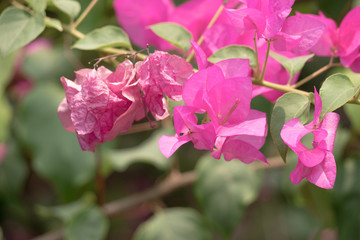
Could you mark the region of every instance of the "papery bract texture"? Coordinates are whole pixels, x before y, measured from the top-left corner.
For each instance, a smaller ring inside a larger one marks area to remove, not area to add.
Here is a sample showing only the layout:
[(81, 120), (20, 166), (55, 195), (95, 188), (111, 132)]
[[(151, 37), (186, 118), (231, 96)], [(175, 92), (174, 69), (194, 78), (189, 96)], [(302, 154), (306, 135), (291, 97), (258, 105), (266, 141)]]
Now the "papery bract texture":
[(183, 87), (188, 78), (193, 74), (193, 69), (191, 65), (182, 58), (178, 56), (169, 54), (161, 51), (156, 51), (148, 56), (143, 62), (138, 62), (136, 66), (138, 77), (139, 75), (139, 84), (143, 93), (143, 101), (157, 121), (165, 118), (169, 115), (167, 107), (167, 103), (164, 94), (168, 97), (176, 101), (182, 100), (182, 95)]
[[(299, 160), (296, 169), (290, 174), (290, 179), (294, 184), (298, 184), (303, 178), (305, 178), (312, 183), (322, 188), (331, 189), (335, 183), (336, 173), (336, 163), (332, 152), (335, 139), (336, 131), (339, 120), (339, 115), (335, 113), (327, 113), (322, 121), (320, 121), (320, 114), (322, 107), (321, 99), (315, 88), (315, 105), (314, 120), (305, 126), (300, 123), (299, 119), (293, 119), (286, 122), (281, 132), (281, 136), (284, 141), (298, 156)], [(313, 149), (309, 149), (300, 141), (306, 134), (313, 134), (314, 139), (312, 143)]]
[[(128, 69), (133, 64), (128, 60), (118, 66), (115, 74), (103, 67), (96, 69), (83, 69), (76, 72), (76, 80), (72, 81), (64, 77), (60, 78), (65, 90), (66, 98), (61, 103), (58, 109), (58, 115), (65, 129), (76, 132), (82, 149), (93, 151), (96, 145), (113, 139), (118, 134), (129, 130), (133, 121), (141, 119), (144, 115), (144, 109), (141, 107), (140, 94), (134, 78), (134, 74), (124, 74), (124, 69)], [(130, 72), (135, 71), (131, 68)]]

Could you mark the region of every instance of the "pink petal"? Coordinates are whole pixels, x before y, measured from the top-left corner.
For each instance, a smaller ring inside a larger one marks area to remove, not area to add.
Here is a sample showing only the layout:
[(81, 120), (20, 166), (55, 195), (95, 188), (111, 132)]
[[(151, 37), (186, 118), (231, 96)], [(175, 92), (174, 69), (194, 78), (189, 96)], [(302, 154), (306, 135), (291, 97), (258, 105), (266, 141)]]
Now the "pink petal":
[(203, 70), (201, 70), (191, 76), (188, 80), (184, 86), (183, 95), (183, 99), (186, 105), (191, 106), (195, 106), (199, 108), (203, 108), (204, 110), (205, 105), (203, 101), (205, 92), (205, 90), (213, 87), (213, 82), (209, 82), (209, 79), (212, 78), (216, 81), (220, 81), (224, 79), (224, 75), (221, 69), (215, 65)]
[(301, 151), (297, 153), (299, 158), (299, 159), (305, 167), (313, 167), (317, 165), (323, 161), (326, 153), (326, 151), (318, 148), (313, 148), (315, 149)]
[(166, 21), (168, 20), (169, 16), (174, 10), (174, 6), (172, 0), (154, 0), (150, 1), (146, 0), (116, 0), (113, 4), (119, 22), (122, 27), (127, 33), (132, 41), (137, 45), (143, 48), (147, 48), (147, 44), (153, 45), (164, 50), (172, 48), (170, 45), (160, 38), (155, 35), (148, 27), (150, 25)]
[(302, 163), (301, 161), (298, 161), (297, 165), (295, 170), (292, 171), (290, 175), (290, 179), (293, 184), (299, 184), (303, 178), (307, 177), (311, 171), (311, 168), (305, 167)]
[(195, 41), (191, 40), (190, 41), (190, 42), (193, 48), (195, 54), (198, 67), (199, 70), (202, 70), (206, 68), (208, 64), (207, 58), (205, 53), (202, 49)]
[(246, 120), (240, 124), (227, 127), (221, 125), (217, 130), (217, 136), (236, 136), (236, 138), (250, 144), (258, 149), (262, 147), (265, 142), (267, 133), (267, 125), (266, 114), (262, 112), (255, 110), (251, 110)]
[(249, 60), (247, 59), (234, 58), (232, 59), (227, 59), (219, 62), (215, 64), (217, 66), (221, 68), (225, 77), (226, 78), (227, 78), (248, 77), (249, 75), (250, 68), (249, 64)]
[(299, 36), (301, 37), (300, 41), (294, 40), (296, 42), (296, 46), (290, 48), (283, 45), (282, 43), (278, 44), (274, 43), (277, 50), (285, 50), (289, 51), (290, 50), (295, 53), (300, 53), (308, 50), (316, 44), (324, 32), (325, 26), (323, 23), (311, 17), (303, 15), (295, 15), (297, 16), (292, 16), (287, 19), (284, 23), (282, 30), (283, 33), (294, 36)]
[(256, 9), (250, 8), (245, 8), (243, 9), (236, 9), (238, 10), (230, 9), (226, 9), (225, 11), (234, 27), (237, 31), (237, 32), (241, 34), (253, 29), (256, 29), (258, 33), (258, 36), (262, 36), (264, 32), (266, 25), (266, 16), (260, 11)]
[(347, 13), (347, 14), (342, 21), (339, 27), (339, 56), (346, 56), (350, 54), (356, 50), (360, 45), (359, 41), (360, 35), (359, 23), (360, 21), (360, 6), (358, 6)]
[(190, 137), (185, 135), (183, 136), (171, 136), (163, 135), (165, 136), (161, 136), (159, 140), (159, 148), (162, 154), (167, 158), (169, 158), (179, 147), (188, 142), (192, 140), (191, 139)]
[(330, 152), (326, 152), (326, 155), (324, 161), (320, 164), (311, 169), (311, 171), (306, 178), (310, 182), (314, 184), (319, 187), (327, 189), (332, 189), (334, 185), (336, 177), (336, 165), (334, 157), (332, 153)]
[(227, 161), (231, 161), (233, 159), (238, 159), (243, 162), (247, 164), (251, 163), (257, 160), (267, 163), (267, 161), (265, 157), (258, 149), (247, 143), (235, 138), (228, 138), (224, 143), (221, 150), (225, 160)]
[(299, 152), (304, 150), (304, 146), (302, 145), (300, 141), (304, 136), (312, 131), (306, 128), (300, 123), (299, 119), (295, 118), (290, 120), (285, 123), (280, 133), (281, 137), (286, 144), (295, 152)]
[(198, 0), (194, 1), (188, 1), (178, 6), (169, 16), (167, 20), (169, 22), (174, 22), (179, 24), (183, 26), (192, 33), (195, 40), (199, 38), (205, 30), (208, 24), (214, 15), (217, 10), (223, 2), (220, 0)]
[(336, 134), (337, 127), (340, 119), (340, 116), (336, 113), (332, 112), (326, 114), (321, 124), (320, 128), (324, 130), (326, 130), (327, 134), (326, 138), (321, 142), (320, 143), (322, 148), (328, 150), (326, 151), (332, 152), (333, 150), (334, 143)]
[(196, 108), (189, 106), (176, 106), (173, 113), (174, 119), (174, 123), (175, 131), (179, 136), (181, 133), (186, 134), (197, 124), (197, 119), (195, 114)]
[(60, 104), (57, 111), (58, 112), (58, 116), (63, 126), (67, 131), (71, 131), (74, 132), (75, 130), (75, 129), (71, 120), (71, 112), (68, 106), (66, 98), (64, 98)]
[(245, 77), (241, 78), (233, 78), (221, 80), (222, 79), (209, 78), (207, 83), (214, 86), (208, 90), (209, 102), (212, 108), (212, 120), (216, 120), (220, 125), (229, 124), (237, 124), (245, 120), (249, 113), (250, 109), (251, 94), (252, 88), (252, 83), (250, 77)]

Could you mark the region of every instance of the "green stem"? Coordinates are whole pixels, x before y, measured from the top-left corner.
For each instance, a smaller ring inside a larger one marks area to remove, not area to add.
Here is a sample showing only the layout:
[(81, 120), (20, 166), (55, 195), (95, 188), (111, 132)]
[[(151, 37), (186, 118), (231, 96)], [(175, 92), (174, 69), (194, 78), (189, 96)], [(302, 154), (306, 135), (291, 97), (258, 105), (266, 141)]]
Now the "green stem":
[(278, 84), (270, 82), (264, 80), (261, 82), (257, 81), (253, 81), (253, 84), (266, 87), (269, 88), (277, 90), (284, 92), (293, 92), (298, 93), (300, 94), (308, 97), (309, 95), (309, 93), (308, 92), (296, 89), (290, 86)]
[(303, 79), (299, 81), (295, 84), (290, 87), (297, 88), (301, 86), (319, 75), (324, 72), (333, 67), (337, 66), (341, 66), (341, 63), (333, 63), (334, 56), (333, 55), (330, 59), (330, 62), (325, 66), (324, 66), (308, 76)]
[(102, 172), (102, 154), (101, 147), (100, 145), (96, 147), (95, 154), (96, 167), (95, 171), (95, 177), (96, 191), (97, 201), (99, 206), (103, 206), (105, 203), (105, 179)]
[(255, 53), (256, 59), (256, 68), (255, 79), (258, 79), (260, 72), (260, 66), (258, 53), (257, 40), (257, 30), (255, 30), (254, 39), (253, 38), (254, 42)]
[(267, 64), (268, 58), (269, 58), (270, 48), (271, 41), (267, 40), (267, 49), (264, 63), (261, 74), (260, 79), (257, 81), (262, 82), (264, 78), (264, 77)]
[[(203, 33), (208, 29), (212, 27), (215, 23), (224, 9), (224, 5), (221, 5), (218, 9), (217, 11), (207, 26), (204, 32)], [(187, 56), (186, 61), (190, 62), (194, 56), (196, 51), (192, 50), (188, 57)], [(199, 39), (198, 38), (197, 44), (200, 45), (203, 43), (204, 39), (204, 35), (202, 34)]]
[(99, 1), (97, 0), (92, 0), (85, 10), (83, 12), (75, 22), (73, 23), (71, 27), (74, 29), (76, 29), (79, 24), (83, 21), (92, 9), (96, 4)]

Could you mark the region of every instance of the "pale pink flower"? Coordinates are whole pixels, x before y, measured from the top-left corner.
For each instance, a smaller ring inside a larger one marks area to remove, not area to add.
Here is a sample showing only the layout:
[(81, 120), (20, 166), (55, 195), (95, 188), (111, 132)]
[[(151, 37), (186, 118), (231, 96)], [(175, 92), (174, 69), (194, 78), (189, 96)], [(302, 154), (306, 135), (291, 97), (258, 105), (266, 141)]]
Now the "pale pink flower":
[[(303, 178), (305, 178), (312, 183), (322, 188), (330, 189), (334, 186), (336, 175), (336, 163), (332, 152), (334, 144), (337, 126), (339, 121), (339, 115), (335, 113), (327, 113), (322, 121), (320, 121), (320, 115), (322, 107), (321, 99), (315, 88), (315, 96), (314, 100), (315, 104), (314, 120), (305, 126), (300, 123), (299, 119), (293, 119), (286, 122), (281, 132), (281, 136), (284, 141), (298, 156), (299, 160), (296, 168), (290, 175), (290, 179), (294, 184), (298, 184)], [(313, 145), (313, 149), (308, 149), (300, 140), (306, 135), (312, 133), (314, 138), (312, 145)]]
[(193, 74), (193, 69), (191, 65), (182, 58), (178, 56), (169, 54), (161, 51), (156, 51), (148, 56), (143, 62), (138, 62), (136, 65), (139, 85), (141, 88), (143, 96), (142, 98), (145, 104), (156, 120), (161, 120), (165, 118), (169, 115), (167, 106), (167, 102), (164, 96), (164, 94), (168, 97), (176, 101), (182, 100), (182, 95), (183, 87), (188, 78)]
[(140, 93), (136, 82), (134, 78), (135, 72), (130, 61), (126, 60), (119, 66), (114, 74), (103, 66), (98, 69), (83, 69), (76, 72), (76, 78), (74, 82), (63, 77), (61, 79), (67, 97), (62, 101), (58, 109), (58, 115), (65, 129), (69, 131), (76, 131), (80, 145), (83, 150), (87, 150), (94, 151), (95, 146), (106, 141), (112, 140), (119, 133), (128, 131), (133, 121), (142, 119), (145, 113), (140, 100)]

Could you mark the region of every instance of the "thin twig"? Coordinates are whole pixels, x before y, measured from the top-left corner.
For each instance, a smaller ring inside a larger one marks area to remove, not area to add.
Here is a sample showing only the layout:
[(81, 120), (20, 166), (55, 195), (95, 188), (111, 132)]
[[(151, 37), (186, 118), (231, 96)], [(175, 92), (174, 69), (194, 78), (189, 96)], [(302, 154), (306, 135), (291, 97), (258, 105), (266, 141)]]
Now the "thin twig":
[[(224, 9), (226, 7), (223, 5), (221, 5), (218, 9), (217, 11), (207, 26), (203, 33), (200, 37), (197, 42), (198, 45), (201, 45), (203, 43), (204, 39), (204, 32), (208, 29), (212, 27), (215, 23)], [(194, 48), (186, 59), (186, 61), (190, 62), (194, 56), (195, 54)]]
[[(196, 180), (196, 173), (192, 171), (181, 174), (170, 174), (167, 178), (157, 185), (143, 192), (135, 194), (131, 196), (115, 201), (109, 203), (103, 206), (102, 209), (105, 215), (109, 217), (114, 217), (121, 213), (125, 211), (136, 207), (146, 202), (150, 201), (155, 200), (176, 190), (177, 189), (190, 185)], [(63, 229), (58, 229), (53, 231), (37, 237), (31, 240), (59, 240), (64, 237), (64, 233)]]
[(263, 68), (261, 74), (261, 75), (258, 81), (261, 82), (263, 81), (266, 69), (267, 63), (269, 57), (270, 49), (271, 41), (269, 40), (267, 40), (267, 49), (265, 58)]
[(333, 63), (334, 56), (332, 56), (329, 63), (311, 74), (303, 79), (292, 85), (291, 87), (296, 88), (300, 87), (301, 86), (319, 75), (324, 72), (333, 67), (337, 66), (341, 66), (341, 63)]
[(92, 0), (85, 10), (82, 13), (77, 20), (73, 23), (71, 27), (74, 29), (76, 29), (80, 23), (84, 20), (89, 13), (96, 4), (99, 1), (97, 0)]

